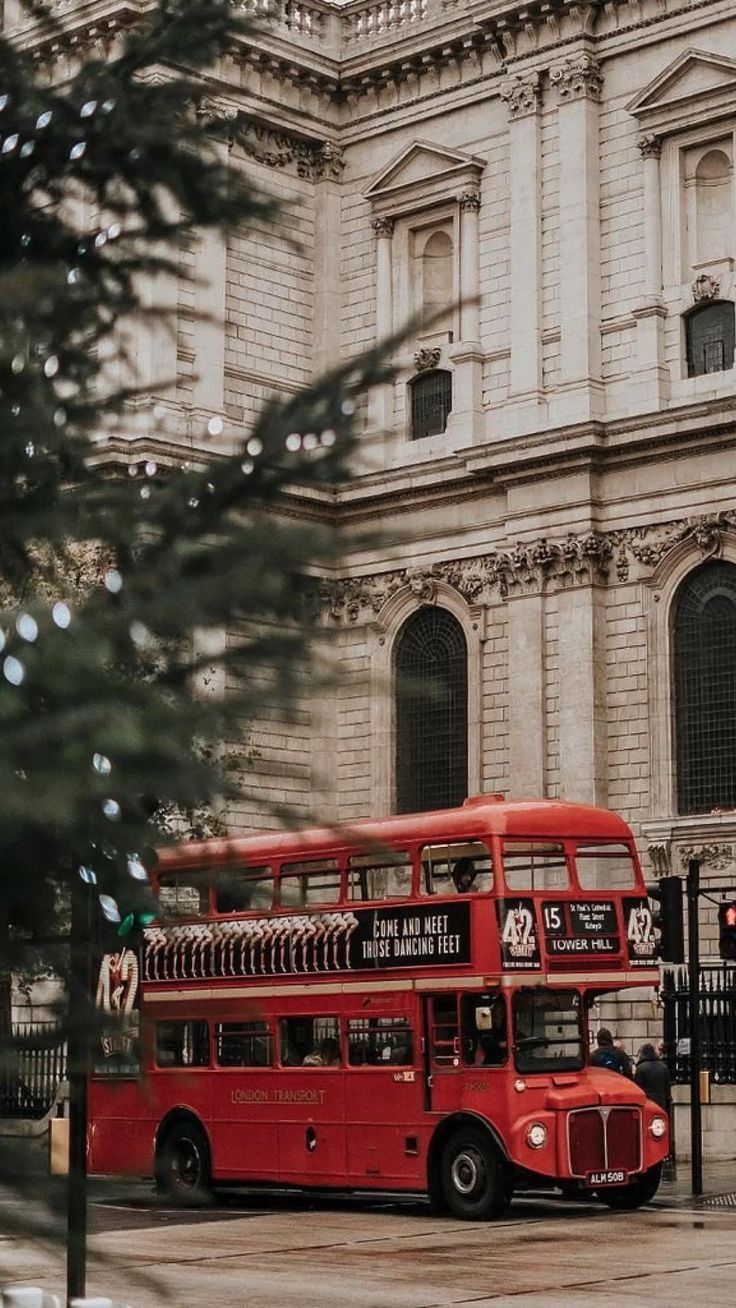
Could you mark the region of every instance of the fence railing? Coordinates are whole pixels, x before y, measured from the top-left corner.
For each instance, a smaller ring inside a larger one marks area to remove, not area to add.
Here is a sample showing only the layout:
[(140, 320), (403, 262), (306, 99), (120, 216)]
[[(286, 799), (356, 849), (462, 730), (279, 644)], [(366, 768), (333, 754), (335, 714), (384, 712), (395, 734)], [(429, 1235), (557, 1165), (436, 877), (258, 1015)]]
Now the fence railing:
[(37, 1119), (43, 1117), (52, 1105), (60, 1084), (66, 1078), (67, 1064), (67, 1047), (59, 1027), (52, 1023), (14, 1024), (9, 1041), (4, 1042), (0, 1062), (0, 1118)]
[[(701, 1068), (710, 1073), (714, 1083), (736, 1084), (736, 967), (706, 964), (702, 969), (699, 994), (699, 1008), (701, 1039)], [(690, 1015), (688, 969), (684, 967), (664, 971), (660, 995), (664, 1010), (664, 1053), (673, 1083), (688, 1083), (690, 1075)]]

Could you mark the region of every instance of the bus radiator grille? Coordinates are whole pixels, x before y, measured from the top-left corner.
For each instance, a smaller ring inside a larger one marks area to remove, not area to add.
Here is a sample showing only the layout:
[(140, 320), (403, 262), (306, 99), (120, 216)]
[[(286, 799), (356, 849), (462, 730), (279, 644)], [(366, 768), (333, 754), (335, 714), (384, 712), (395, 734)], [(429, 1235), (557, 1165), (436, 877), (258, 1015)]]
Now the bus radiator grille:
[(569, 1138), (570, 1168), (572, 1175), (583, 1177), (587, 1172), (614, 1168), (633, 1172), (639, 1170), (641, 1163), (641, 1134), (639, 1109), (626, 1107), (612, 1108), (594, 1108), (575, 1111), (570, 1114), (568, 1126)]

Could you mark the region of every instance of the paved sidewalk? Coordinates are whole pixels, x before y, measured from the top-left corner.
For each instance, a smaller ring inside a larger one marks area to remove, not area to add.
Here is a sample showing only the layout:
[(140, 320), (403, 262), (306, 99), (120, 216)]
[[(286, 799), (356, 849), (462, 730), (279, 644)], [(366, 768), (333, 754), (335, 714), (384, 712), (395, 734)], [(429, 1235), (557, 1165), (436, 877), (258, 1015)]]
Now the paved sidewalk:
[(653, 1204), (660, 1207), (706, 1204), (715, 1197), (736, 1193), (736, 1160), (705, 1161), (703, 1165), (703, 1193), (700, 1197), (692, 1195), (691, 1180), (691, 1165), (688, 1159), (677, 1163), (676, 1172), (668, 1171), (665, 1175)]

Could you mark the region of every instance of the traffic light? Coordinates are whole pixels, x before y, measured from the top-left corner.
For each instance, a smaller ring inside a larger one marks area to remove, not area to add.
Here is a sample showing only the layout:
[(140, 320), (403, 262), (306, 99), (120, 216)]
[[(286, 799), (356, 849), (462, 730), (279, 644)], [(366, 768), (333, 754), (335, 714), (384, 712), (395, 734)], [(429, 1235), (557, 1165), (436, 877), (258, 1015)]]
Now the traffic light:
[[(658, 952), (660, 959), (665, 963), (680, 964), (684, 962), (684, 933), (683, 888), (680, 876), (662, 876), (658, 882), (647, 884), (647, 891), (649, 898), (658, 904), (653, 913), (653, 926), (659, 931)], [(734, 936), (736, 942), (736, 930)]]
[(719, 956), (726, 961), (736, 961), (736, 901), (720, 903), (718, 911), (719, 939)]

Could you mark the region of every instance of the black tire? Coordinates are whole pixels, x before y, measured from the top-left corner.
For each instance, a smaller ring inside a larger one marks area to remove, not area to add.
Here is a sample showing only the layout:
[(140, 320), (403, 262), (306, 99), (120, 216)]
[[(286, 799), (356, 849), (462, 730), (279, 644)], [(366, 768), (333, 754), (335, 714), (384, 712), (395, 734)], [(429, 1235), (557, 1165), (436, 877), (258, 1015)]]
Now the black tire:
[(440, 1167), (441, 1189), (447, 1208), (455, 1217), (465, 1220), (487, 1220), (495, 1218), (506, 1208), (511, 1196), (510, 1180), (503, 1161), (494, 1145), (483, 1132), (468, 1126), (452, 1135), (443, 1148)]
[(181, 1120), (170, 1127), (162, 1138), (157, 1149), (155, 1167), (155, 1178), (158, 1191), (177, 1205), (188, 1206), (199, 1206), (211, 1202), (212, 1196), (209, 1146), (203, 1131), (196, 1122)]
[(600, 1196), (608, 1207), (614, 1210), (629, 1211), (637, 1209), (650, 1201), (656, 1193), (660, 1183), (662, 1168), (662, 1164), (658, 1163), (627, 1186), (605, 1192), (601, 1192)]

